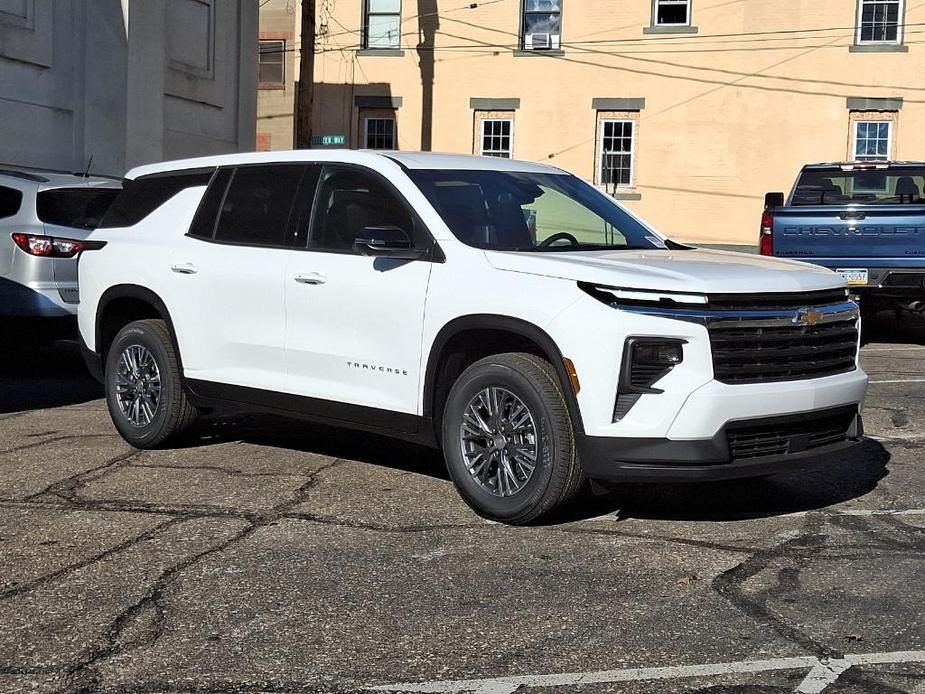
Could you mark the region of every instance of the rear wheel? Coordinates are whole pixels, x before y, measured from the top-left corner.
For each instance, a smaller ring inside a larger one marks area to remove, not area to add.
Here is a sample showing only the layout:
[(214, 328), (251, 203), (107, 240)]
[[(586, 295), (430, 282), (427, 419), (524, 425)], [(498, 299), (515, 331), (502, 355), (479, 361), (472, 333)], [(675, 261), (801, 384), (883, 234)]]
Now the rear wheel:
[(138, 448), (151, 448), (175, 442), (195, 424), (199, 412), (189, 401), (180, 379), (179, 360), (168, 330), (164, 321), (150, 319), (129, 323), (118, 333), (107, 354), (105, 369), (105, 386), (108, 409), (118, 431), (127, 442)]
[(581, 487), (582, 477), (576, 449), (574, 431), (563, 393), (552, 367), (547, 361), (530, 354), (508, 353), (488, 357), (467, 368), (452, 387), (445, 406), (442, 430), (443, 449), (449, 472), (463, 499), (479, 514), (489, 519), (512, 524), (526, 524), (548, 514), (573, 496)]

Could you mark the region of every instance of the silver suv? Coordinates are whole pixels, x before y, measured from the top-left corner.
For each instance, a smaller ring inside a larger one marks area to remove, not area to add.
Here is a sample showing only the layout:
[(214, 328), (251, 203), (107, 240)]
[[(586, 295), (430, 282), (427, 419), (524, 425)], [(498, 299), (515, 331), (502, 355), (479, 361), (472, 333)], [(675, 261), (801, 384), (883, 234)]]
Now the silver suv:
[(69, 317), (76, 314), (78, 301), (77, 260), (86, 238), (97, 225), (122, 186), (117, 179), (27, 170), (0, 169), (0, 318), (42, 318)]

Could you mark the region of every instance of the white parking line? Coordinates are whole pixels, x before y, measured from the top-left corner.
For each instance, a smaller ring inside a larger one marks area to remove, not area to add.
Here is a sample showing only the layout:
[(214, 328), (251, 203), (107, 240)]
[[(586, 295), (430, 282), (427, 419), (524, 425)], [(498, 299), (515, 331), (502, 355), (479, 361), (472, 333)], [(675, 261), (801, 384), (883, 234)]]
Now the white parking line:
[(795, 691), (799, 694), (818, 694), (823, 691), (826, 687), (835, 682), (842, 673), (851, 667), (852, 663), (845, 659), (829, 659), (818, 662), (810, 671)]
[(925, 651), (900, 651), (894, 652), (847, 655), (842, 659), (822, 660), (814, 656), (806, 656), (684, 666), (676, 666), (600, 671), (593, 672), (550, 674), (447, 681), (437, 681), (369, 686), (367, 690), (384, 692), (395, 691), (418, 692), (438, 694), (459, 694), (466, 692), (477, 694), (512, 694), (522, 687), (557, 687), (584, 684), (677, 679), (810, 668), (810, 671), (795, 691), (801, 694), (817, 694), (834, 682), (845, 671), (855, 665), (911, 663), (925, 663)]
[(864, 354), (874, 352), (903, 352), (913, 350), (925, 350), (925, 346), (910, 346), (906, 347), (873, 348), (861, 348), (861, 353)]
[(925, 378), (920, 379), (905, 379), (883, 380), (875, 380), (868, 381), (869, 385), (884, 384), (912, 383), (921, 383), (925, 382)]

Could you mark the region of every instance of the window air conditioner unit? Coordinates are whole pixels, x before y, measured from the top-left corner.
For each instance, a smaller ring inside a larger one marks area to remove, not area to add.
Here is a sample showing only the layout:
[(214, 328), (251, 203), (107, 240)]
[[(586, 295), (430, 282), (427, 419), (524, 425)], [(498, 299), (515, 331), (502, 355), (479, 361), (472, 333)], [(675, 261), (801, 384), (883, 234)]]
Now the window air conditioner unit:
[(559, 35), (547, 33), (532, 33), (525, 36), (524, 46), (526, 50), (544, 50), (557, 49), (559, 46)]

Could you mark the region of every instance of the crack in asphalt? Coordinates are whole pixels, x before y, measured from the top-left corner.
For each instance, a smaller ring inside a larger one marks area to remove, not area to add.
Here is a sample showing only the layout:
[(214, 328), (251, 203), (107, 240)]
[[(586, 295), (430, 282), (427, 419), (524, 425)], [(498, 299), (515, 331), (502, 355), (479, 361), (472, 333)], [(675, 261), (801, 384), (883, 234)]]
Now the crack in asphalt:
[(57, 497), (69, 503), (76, 501), (79, 489), (88, 482), (97, 480), (119, 469), (128, 465), (133, 458), (139, 455), (141, 451), (136, 449), (133, 449), (113, 457), (101, 465), (87, 469), (52, 483), (41, 491), (24, 497), (24, 501), (30, 501), (48, 495)]
[[(68, 668), (65, 676), (67, 691), (77, 694), (83, 694), (98, 691), (101, 684), (100, 666), (109, 659), (128, 651), (153, 645), (163, 633), (165, 619), (163, 602), (165, 592), (177, 577), (189, 567), (207, 557), (225, 550), (276, 520), (290, 508), (304, 501), (319, 475), (337, 464), (340, 459), (336, 459), (329, 464), (318, 468), (307, 476), (306, 480), (293, 494), (290, 499), (275, 506), (267, 513), (255, 518), (242, 518), (249, 523), (229, 538), (206, 549), (183, 558), (162, 571), (160, 575), (148, 588), (140, 599), (118, 614), (112, 622), (107, 633), (105, 645), (96, 648), (86, 657)], [(141, 633), (131, 634), (131, 628), (145, 615), (148, 623), (135, 630)], [(186, 517), (177, 520), (178, 523), (187, 522), (192, 518)]]
[[(176, 579), (189, 567), (249, 537), (259, 529), (284, 518), (328, 525), (381, 532), (404, 533), (491, 527), (483, 523), (414, 525), (399, 527), (349, 521), (291, 509), (307, 499), (320, 474), (341, 462), (339, 458), (306, 474), (307, 480), (286, 500), (265, 511), (248, 511), (224, 506), (151, 504), (143, 502), (85, 499), (80, 496), (80, 487), (126, 466), (188, 470), (203, 469), (241, 477), (301, 477), (283, 473), (252, 473), (206, 465), (131, 464), (142, 451), (130, 450), (92, 468), (54, 482), (41, 491), (20, 499), (0, 499), (0, 505), (8, 507), (160, 514), (171, 517), (138, 535), (85, 559), (0, 592), (0, 601), (15, 597), (125, 551), (173, 526), (201, 518), (235, 518), (248, 523), (229, 538), (180, 559), (163, 570), (139, 599), (116, 615), (106, 631), (105, 641), (78, 662), (64, 667), (13, 667), (0, 665), (0, 675), (65, 675), (66, 691), (76, 694), (97, 691), (103, 685), (101, 667), (113, 657), (155, 644), (165, 630), (165, 594)], [(663, 542), (748, 555), (743, 561), (713, 578), (712, 588), (744, 615), (821, 658), (841, 658), (845, 653), (837, 646), (817, 638), (773, 612), (767, 603), (776, 598), (799, 591), (801, 574), (814, 560), (852, 557), (835, 549), (825, 531), (826, 524), (866, 537), (870, 544), (851, 544), (851, 550), (918, 552), (925, 550), (925, 530), (892, 516), (861, 518), (830, 512), (806, 513), (801, 532), (769, 548), (755, 548), (676, 537), (591, 528), (557, 528), (561, 533), (606, 535)], [(901, 692), (870, 674), (853, 668), (842, 675), (845, 680), (886, 693)], [(778, 565), (775, 584), (750, 595), (744, 590), (749, 580)], [(70, 439), (105, 437), (110, 435), (66, 435), (0, 451), (0, 455)], [(258, 684), (231, 684), (238, 691), (280, 691), (278, 682)], [(221, 690), (229, 684), (214, 685), (201, 682), (191, 685), (199, 691)], [(875, 521), (903, 535), (902, 539), (888, 537), (874, 526)], [(317, 687), (293, 682), (284, 691), (320, 691)], [(151, 682), (134, 687), (131, 691), (153, 691)]]
[(249, 472), (232, 468), (230, 469), (215, 465), (206, 465), (152, 464), (141, 464), (135, 463), (132, 468), (163, 469), (187, 471), (197, 470), (204, 471), (215, 472), (234, 477), (284, 477), (299, 478), (304, 477), (305, 473), (290, 472), (286, 473), (258, 472)]
[[(768, 605), (769, 599), (799, 592), (801, 574), (812, 561), (821, 559), (852, 558), (850, 554), (823, 554), (832, 547), (827, 544), (828, 536), (823, 532), (826, 522), (852, 533), (861, 533), (873, 543), (862, 547), (882, 554), (886, 550), (900, 551), (904, 555), (911, 551), (920, 557), (925, 548), (925, 537), (919, 537), (913, 531), (908, 542), (901, 542), (876, 531), (871, 522), (876, 520), (904, 533), (920, 529), (889, 516), (865, 518), (816, 511), (805, 516), (803, 530), (795, 536), (766, 549), (760, 550), (713, 579), (711, 587), (734, 607), (760, 625), (771, 630), (803, 649), (808, 650), (821, 659), (841, 659), (845, 654), (839, 647), (814, 637), (801, 627), (774, 613)], [(871, 673), (848, 669), (841, 678), (872, 691), (885, 694), (904, 694)], [(750, 596), (744, 590), (746, 582), (777, 563), (784, 564), (777, 572), (775, 584)], [(851, 547), (856, 550), (863, 546), (855, 544)]]
[(795, 565), (788, 571), (778, 571), (778, 586), (785, 584), (791, 590), (799, 587), (799, 572), (811, 558), (824, 548), (826, 536), (822, 534), (823, 520), (820, 514), (807, 514), (803, 520), (804, 529), (796, 536), (750, 555), (742, 562), (716, 576), (712, 582), (713, 589), (733, 606), (756, 622), (772, 630), (791, 642), (821, 658), (842, 658), (844, 653), (840, 650), (823, 643), (808, 635), (801, 629), (774, 615), (767, 605), (767, 598), (774, 594), (779, 594), (780, 590), (761, 591), (754, 597), (748, 596), (743, 589), (747, 581), (769, 568), (777, 561), (791, 561)]
[(119, 438), (117, 434), (72, 434), (54, 437), (38, 441), (32, 443), (5, 449), (0, 449), (0, 456), (29, 449), (35, 448), (57, 442), (73, 439), (98, 438)]
[(658, 541), (687, 546), (740, 554), (754, 554), (760, 550), (756, 548), (724, 544), (707, 541), (661, 535), (653, 535), (642, 533), (633, 533), (625, 531), (593, 528), (558, 528), (557, 531), (569, 534), (605, 535), (627, 538)]
[(16, 596), (34, 589), (40, 586), (64, 577), (132, 547), (136, 544), (153, 538), (161, 531), (177, 523), (182, 519), (168, 519), (139, 534), (105, 550), (83, 560), (69, 564), (59, 569), (4, 590), (0, 591), (0, 601)]

